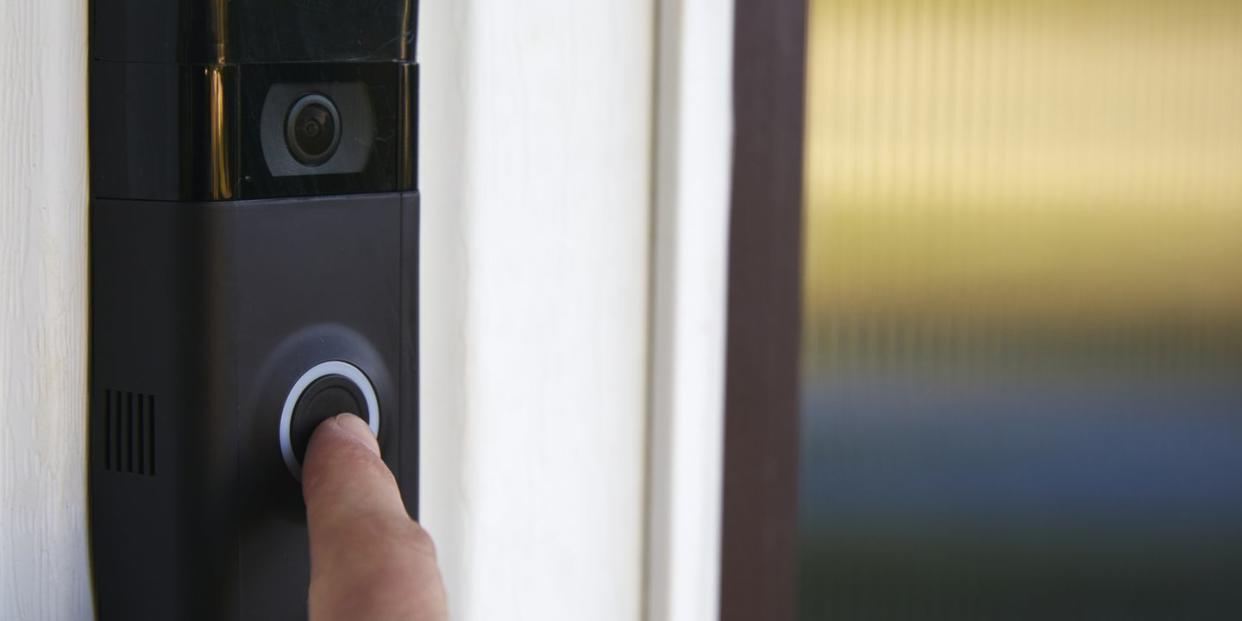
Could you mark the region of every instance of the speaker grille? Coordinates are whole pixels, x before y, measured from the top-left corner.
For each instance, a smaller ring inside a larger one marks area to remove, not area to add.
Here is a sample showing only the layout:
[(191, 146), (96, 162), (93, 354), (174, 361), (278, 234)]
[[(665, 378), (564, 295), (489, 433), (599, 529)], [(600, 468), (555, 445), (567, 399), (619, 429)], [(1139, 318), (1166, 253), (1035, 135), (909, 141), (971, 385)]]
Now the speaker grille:
[(151, 476), (156, 475), (155, 414), (155, 395), (113, 390), (104, 390), (104, 464), (106, 470), (123, 473)]

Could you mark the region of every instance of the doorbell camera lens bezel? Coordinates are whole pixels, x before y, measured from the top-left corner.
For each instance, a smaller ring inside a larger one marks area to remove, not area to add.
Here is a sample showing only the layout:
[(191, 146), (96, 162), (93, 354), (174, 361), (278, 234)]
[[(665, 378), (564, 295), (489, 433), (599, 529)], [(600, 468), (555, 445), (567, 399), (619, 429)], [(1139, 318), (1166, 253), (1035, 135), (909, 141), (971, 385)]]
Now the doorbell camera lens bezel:
[(331, 159), (336, 152), (341, 140), (343, 129), (340, 114), (332, 100), (320, 93), (311, 93), (302, 96), (293, 104), (286, 115), (285, 130), (286, 144), (292, 156), (301, 163), (308, 166), (319, 166)]

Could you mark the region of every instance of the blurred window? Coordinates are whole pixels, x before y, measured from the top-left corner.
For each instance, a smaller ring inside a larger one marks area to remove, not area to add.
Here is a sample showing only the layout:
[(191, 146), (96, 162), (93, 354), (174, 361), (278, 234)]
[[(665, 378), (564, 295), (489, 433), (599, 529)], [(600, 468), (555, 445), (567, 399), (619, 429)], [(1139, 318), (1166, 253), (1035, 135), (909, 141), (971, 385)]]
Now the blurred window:
[(1242, 619), (1242, 3), (1222, 0), (812, 0), (809, 55), (803, 407), (799, 493), (800, 605), (803, 619)]

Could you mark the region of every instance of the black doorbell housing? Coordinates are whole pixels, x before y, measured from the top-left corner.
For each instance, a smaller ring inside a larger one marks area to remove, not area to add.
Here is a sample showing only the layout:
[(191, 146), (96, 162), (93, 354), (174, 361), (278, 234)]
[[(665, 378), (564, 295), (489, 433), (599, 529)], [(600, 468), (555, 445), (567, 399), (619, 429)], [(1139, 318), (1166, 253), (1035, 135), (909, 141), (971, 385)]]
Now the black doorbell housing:
[(99, 619), (304, 620), (309, 573), (305, 512), (299, 484), (302, 456), (314, 424), (343, 411), (355, 412), (369, 422), (413, 516), (418, 496), (417, 272), (419, 202), (416, 173), (417, 66), (414, 61), (415, 0), (92, 0), (90, 49), (91, 309), (89, 484), (92, 566)]

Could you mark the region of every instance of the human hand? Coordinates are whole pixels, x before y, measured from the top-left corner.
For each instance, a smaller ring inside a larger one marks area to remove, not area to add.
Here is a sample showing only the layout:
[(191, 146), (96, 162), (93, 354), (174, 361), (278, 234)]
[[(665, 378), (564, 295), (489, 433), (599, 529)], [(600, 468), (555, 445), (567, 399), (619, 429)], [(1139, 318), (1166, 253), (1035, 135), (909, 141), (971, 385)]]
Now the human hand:
[(309, 613), (310, 621), (443, 621), (448, 618), (446, 599), (431, 537), (408, 516), (392, 473), (380, 458), (378, 445), (365, 421), (351, 414), (343, 414), (319, 424), (309, 442), (303, 466), (303, 491), (307, 507), (311, 562)]

